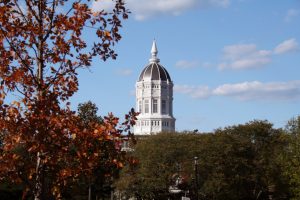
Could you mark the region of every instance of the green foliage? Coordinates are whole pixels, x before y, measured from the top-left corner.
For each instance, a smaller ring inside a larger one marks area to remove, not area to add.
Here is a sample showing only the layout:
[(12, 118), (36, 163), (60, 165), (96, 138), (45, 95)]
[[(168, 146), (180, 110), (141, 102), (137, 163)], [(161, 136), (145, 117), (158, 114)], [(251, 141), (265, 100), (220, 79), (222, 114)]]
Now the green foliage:
[[(215, 136), (221, 140), (221, 142), (215, 146), (215, 150), (219, 149), (221, 157), (217, 158), (222, 162), (217, 165), (221, 167), (221, 174), (225, 175), (223, 181), (226, 185), (222, 187), (220, 191), (217, 191), (216, 195), (226, 195), (226, 199), (265, 199), (272, 193), (273, 197), (280, 198), (286, 196), (287, 190), (285, 186), (287, 181), (282, 175), (282, 163), (280, 163), (278, 157), (279, 153), (283, 151), (287, 143), (287, 139), (282, 130), (272, 128), (272, 124), (266, 121), (254, 121), (243, 125), (228, 127), (223, 130), (217, 130)], [(211, 168), (214, 172), (217, 167), (212, 165)], [(224, 146), (218, 149), (218, 145), (226, 145)], [(273, 187), (275, 191), (270, 191)], [(224, 190), (227, 194), (222, 194)], [(215, 180), (219, 181), (220, 177)], [(216, 199), (222, 199), (221, 197)]]
[(94, 122), (98, 123), (102, 123), (103, 121), (102, 117), (97, 115), (98, 108), (95, 103), (92, 103), (91, 101), (87, 101), (89, 102), (81, 103), (78, 106), (78, 115), (86, 127), (89, 123)]
[(285, 128), (286, 128), (286, 132), (293, 135), (299, 135), (300, 133), (300, 116), (296, 117), (295, 117), (289, 120)]
[(300, 116), (297, 117), (290, 120), (289, 120), (286, 126), (286, 131), (289, 135), (289, 144), (287, 148), (283, 153), (283, 162), (285, 165), (285, 174), (289, 180), (289, 184), (292, 196), (291, 195), (291, 199), (299, 199), (300, 197)]
[[(176, 164), (180, 164), (182, 173), (188, 172), (192, 169), (191, 165), (193, 161), (194, 156), (192, 151), (186, 151), (189, 149), (195, 149), (198, 145), (196, 139), (197, 139), (196, 135), (188, 134), (185, 136), (175, 133), (163, 133), (147, 137), (138, 138), (137, 144), (133, 153), (133, 156), (138, 158), (140, 162), (139, 166), (135, 169), (125, 169), (122, 174), (124, 178), (119, 181), (117, 185), (118, 188), (124, 188), (128, 187), (127, 191), (129, 196), (134, 194), (140, 198), (149, 199), (167, 199), (168, 193), (168, 188), (169, 188), (172, 175), (178, 172)], [(189, 177), (189, 172), (185, 174)]]
[(255, 121), (242, 125), (234, 126), (216, 130), (214, 133), (206, 134), (184, 133), (163, 133), (147, 137), (139, 138), (133, 156), (138, 158), (140, 163), (136, 168), (128, 168), (123, 171), (121, 178), (117, 185), (119, 189), (125, 191), (127, 196), (136, 196), (141, 199), (166, 199), (170, 195), (168, 189), (171, 184), (171, 177), (178, 172), (187, 182), (187, 188), (190, 192), (190, 197), (194, 191), (195, 181), (193, 180), (195, 177), (193, 159), (196, 155), (199, 158), (198, 163), (198, 187), (197, 191), (201, 199), (268, 199), (268, 195), (272, 195), (275, 198), (283, 198), (288, 195), (287, 180), (283, 174), (283, 170), (281, 161), (278, 157), (279, 153), (285, 149), (287, 144), (287, 137), (281, 129), (274, 129), (270, 123), (266, 121)]

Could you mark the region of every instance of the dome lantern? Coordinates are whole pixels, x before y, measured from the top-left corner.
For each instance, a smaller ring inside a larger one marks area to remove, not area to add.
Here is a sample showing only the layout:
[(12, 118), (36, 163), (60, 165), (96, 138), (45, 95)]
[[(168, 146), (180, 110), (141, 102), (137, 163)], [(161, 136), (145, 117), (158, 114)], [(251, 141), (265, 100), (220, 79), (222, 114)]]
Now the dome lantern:
[(151, 50), (151, 54), (152, 56), (149, 60), (150, 63), (158, 63), (160, 61), (157, 56), (158, 52), (155, 40), (153, 40), (153, 42)]

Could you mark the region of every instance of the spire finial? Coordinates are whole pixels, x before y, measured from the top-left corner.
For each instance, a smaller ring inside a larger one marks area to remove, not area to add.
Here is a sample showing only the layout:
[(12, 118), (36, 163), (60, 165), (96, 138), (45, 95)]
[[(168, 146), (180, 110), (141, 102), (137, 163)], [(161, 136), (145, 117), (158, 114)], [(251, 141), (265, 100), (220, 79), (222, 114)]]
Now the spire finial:
[(151, 55), (152, 55), (150, 59), (149, 58), (149, 62), (154, 63), (152, 62), (157, 62), (161, 61), (157, 58), (157, 54), (158, 52), (155, 39), (154, 38), (151, 50)]

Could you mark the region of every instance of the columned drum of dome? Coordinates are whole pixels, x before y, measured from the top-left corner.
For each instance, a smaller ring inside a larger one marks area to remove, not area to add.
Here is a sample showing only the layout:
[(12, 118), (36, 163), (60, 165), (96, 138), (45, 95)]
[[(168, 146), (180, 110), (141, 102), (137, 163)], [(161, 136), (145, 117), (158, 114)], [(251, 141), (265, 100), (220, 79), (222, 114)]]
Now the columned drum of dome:
[(145, 66), (140, 75), (138, 80), (136, 84), (136, 108), (139, 113), (136, 125), (134, 127), (134, 133), (137, 135), (144, 135), (155, 134), (159, 132), (171, 132), (175, 131), (175, 119), (173, 116), (173, 83), (169, 74), (167, 70), (159, 63), (160, 61), (157, 57), (157, 47), (155, 41), (153, 41), (151, 52), (151, 57), (149, 60), (149, 64)]

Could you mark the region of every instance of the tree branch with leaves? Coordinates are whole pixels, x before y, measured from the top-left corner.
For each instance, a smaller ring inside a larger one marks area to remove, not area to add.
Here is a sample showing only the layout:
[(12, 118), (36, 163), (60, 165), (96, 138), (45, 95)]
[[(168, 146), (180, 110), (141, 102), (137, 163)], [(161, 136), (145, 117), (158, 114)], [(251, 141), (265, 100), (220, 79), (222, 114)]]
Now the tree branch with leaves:
[[(61, 0), (26, 0), (22, 1), (14, 0), (2, 0), (0, 4), (0, 132), (2, 140), (0, 160), (0, 180), (11, 180), (17, 183), (23, 183), (26, 187), (25, 191), (33, 191), (34, 200), (47, 199), (53, 195), (56, 199), (61, 199), (61, 192), (70, 180), (76, 179), (79, 173), (90, 173), (101, 155), (96, 153), (102, 149), (93, 149), (93, 140), (106, 141), (120, 141), (122, 129), (117, 128), (118, 119), (111, 115), (104, 121), (103, 125), (91, 124), (89, 131), (83, 126), (75, 112), (70, 109), (69, 99), (78, 89), (78, 69), (89, 67), (94, 57), (99, 57), (104, 61), (110, 58), (115, 59), (117, 55), (112, 48), (121, 38), (119, 30), (122, 26), (121, 19), (127, 19), (129, 11), (125, 8), (123, 0), (115, 0), (113, 9), (110, 13), (103, 10), (96, 12), (92, 11), (88, 2)], [(82, 32), (86, 29), (90, 29), (99, 39), (92, 44), (87, 43)], [(107, 160), (107, 166), (119, 163), (117, 155), (111, 155)], [(135, 113), (131, 112), (129, 119), (124, 123), (134, 125)]]

